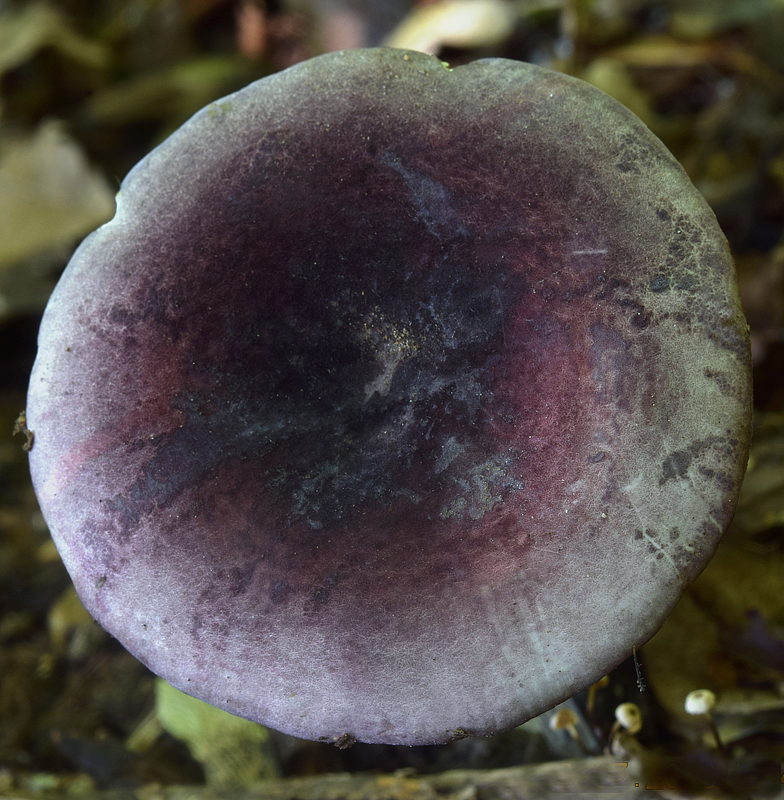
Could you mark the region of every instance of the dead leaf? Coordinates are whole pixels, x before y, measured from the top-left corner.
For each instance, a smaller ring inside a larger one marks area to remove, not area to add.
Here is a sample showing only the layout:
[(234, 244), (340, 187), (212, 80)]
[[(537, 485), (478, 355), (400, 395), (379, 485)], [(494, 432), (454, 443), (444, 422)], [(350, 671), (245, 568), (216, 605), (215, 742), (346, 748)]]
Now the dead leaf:
[(435, 54), (443, 47), (470, 49), (495, 46), (506, 40), (513, 30), (515, 18), (514, 6), (504, 0), (443, 0), (432, 4), (415, 8), (411, 13), (389, 36), (385, 42), (386, 46), (415, 50)]
[(14, 12), (0, 13), (0, 75), (28, 61), (36, 52), (45, 47), (52, 47), (67, 58), (89, 67), (102, 68), (109, 63), (111, 52), (105, 45), (84, 36), (74, 29), (65, 16), (47, 2), (35, 2)]
[(186, 744), (194, 757), (203, 766), (208, 784), (223, 786), (247, 786), (264, 779), (278, 777), (280, 771), (272, 746), (268, 729), (254, 722), (238, 717), (183, 693), (169, 685), (161, 677), (155, 681), (156, 713), (161, 726), (169, 733)]
[[(693, 722), (685, 712), (684, 703), (687, 694), (694, 689), (709, 689), (715, 692), (721, 704), (725, 693), (733, 693), (739, 685), (754, 683), (767, 695), (773, 687), (774, 677), (765, 665), (750, 664), (727, 633), (748, 631), (750, 615), (759, 615), (767, 624), (780, 625), (784, 622), (784, 597), (781, 593), (781, 577), (784, 573), (784, 553), (756, 554), (741, 541), (723, 545), (703, 573), (684, 595), (663, 627), (643, 648), (643, 661), (649, 685), (670, 716), (688, 730)], [(767, 688), (763, 685), (767, 679), (772, 685)]]
[(635, 83), (628, 70), (622, 61), (612, 58), (595, 58), (579, 77), (605, 92), (620, 102), (632, 111), (648, 126), (655, 129), (657, 125), (657, 116), (648, 95)]
[(69, 245), (112, 217), (114, 210), (114, 192), (108, 181), (91, 166), (80, 146), (66, 134), (59, 122), (47, 121), (40, 125), (32, 136), (25, 138), (10, 138), (0, 141), (0, 269), (51, 249)]
[(755, 417), (754, 438), (748, 467), (735, 515), (735, 524), (741, 528), (746, 535), (753, 535), (775, 527), (784, 526), (784, 414), (780, 413), (759, 414)]
[(248, 71), (248, 62), (240, 57), (230, 56), (204, 56), (149, 73), (143, 74), (98, 92), (87, 105), (85, 115), (93, 123), (103, 125), (119, 125), (137, 122), (142, 119), (162, 119), (178, 125), (193, 113), (217, 98), (240, 86)]
[(758, 23), (782, 8), (779, 0), (704, 0), (681, 0), (673, 6), (671, 24), (672, 29), (677, 35), (689, 38), (702, 39), (709, 38), (736, 27)]

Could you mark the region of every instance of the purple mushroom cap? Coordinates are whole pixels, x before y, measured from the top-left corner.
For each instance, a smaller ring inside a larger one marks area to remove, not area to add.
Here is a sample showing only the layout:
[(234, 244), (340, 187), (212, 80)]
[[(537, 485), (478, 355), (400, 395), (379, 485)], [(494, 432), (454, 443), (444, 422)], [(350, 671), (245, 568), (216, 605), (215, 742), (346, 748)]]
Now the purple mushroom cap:
[(340, 742), (432, 743), (504, 730), (538, 714), (601, 677), (652, 635), (711, 556), (730, 520), (746, 462), (750, 435), (750, 352), (731, 257), (713, 214), (666, 148), (626, 108), (580, 80), (523, 63), (493, 58), (452, 69), (423, 53), (372, 49), (327, 54), (273, 75), (203, 109), (133, 169), (121, 186), (116, 216), (79, 247), (46, 309), (28, 399), (28, 423), (36, 436), (30, 459), (35, 489), (60, 552), (87, 609), (143, 663), (184, 691), (229, 711), (301, 737)]

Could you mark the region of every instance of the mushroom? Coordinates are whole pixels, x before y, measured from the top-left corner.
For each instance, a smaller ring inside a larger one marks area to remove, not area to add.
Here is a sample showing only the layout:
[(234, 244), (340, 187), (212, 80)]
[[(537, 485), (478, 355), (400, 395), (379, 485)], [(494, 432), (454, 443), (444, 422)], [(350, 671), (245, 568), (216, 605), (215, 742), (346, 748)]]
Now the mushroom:
[(638, 733), (642, 728), (642, 715), (640, 709), (636, 704), (629, 702), (625, 702), (616, 707), (615, 714), (616, 722), (613, 727), (613, 735), (622, 729), (631, 735)]
[[(568, 734), (578, 751), (586, 755), (592, 754), (594, 742), (590, 746), (582, 739), (578, 726), (580, 722), (580, 718), (577, 711), (568, 704), (574, 704), (574, 700), (569, 700), (566, 704), (562, 704), (551, 711), (548, 716), (548, 728), (554, 733), (564, 731)], [(557, 751), (566, 749), (560, 743)], [(566, 757), (572, 754), (567, 752)]]
[(643, 724), (641, 711), (635, 703), (625, 702), (616, 707), (615, 716), (616, 720), (610, 732), (606, 751), (617, 758), (628, 759), (633, 759), (644, 765), (646, 774), (651, 774), (651, 754), (637, 741), (636, 736), (642, 728)]
[(714, 737), (718, 750), (722, 756), (726, 758), (727, 752), (723, 742), (713, 714), (713, 710), (716, 704), (716, 696), (711, 690), (703, 689), (690, 691), (686, 697), (684, 706), (687, 713), (693, 716), (704, 717)]
[(528, 64), (493, 58), (452, 69), (424, 53), (370, 48), (324, 55), (275, 74), (203, 109), (133, 169), (121, 186), (115, 218), (84, 240), (66, 270), (44, 314), (28, 400), (32, 477), (45, 518), (85, 606), (129, 651), (176, 687), (229, 711), (301, 737), (338, 742), (435, 743), (502, 731), (544, 711), (602, 677), (653, 634), (710, 557), (730, 520), (746, 462), (750, 428), (750, 347), (728, 247), (709, 208), (665, 147), (625, 108), (584, 82)]

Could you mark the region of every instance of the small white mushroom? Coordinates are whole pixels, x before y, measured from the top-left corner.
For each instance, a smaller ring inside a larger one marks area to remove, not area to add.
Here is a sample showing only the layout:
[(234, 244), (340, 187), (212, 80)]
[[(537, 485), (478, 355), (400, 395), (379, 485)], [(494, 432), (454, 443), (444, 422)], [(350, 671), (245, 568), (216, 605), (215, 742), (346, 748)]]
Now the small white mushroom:
[(716, 741), (717, 748), (722, 755), (726, 757), (726, 750), (722, 741), (712, 712), (716, 702), (716, 695), (711, 691), (707, 689), (694, 690), (688, 694), (685, 700), (685, 709), (688, 714), (695, 716), (704, 716)]
[(642, 728), (642, 715), (639, 708), (635, 703), (627, 702), (619, 705), (615, 711), (616, 725), (623, 729), (628, 733), (633, 735), (639, 732)]

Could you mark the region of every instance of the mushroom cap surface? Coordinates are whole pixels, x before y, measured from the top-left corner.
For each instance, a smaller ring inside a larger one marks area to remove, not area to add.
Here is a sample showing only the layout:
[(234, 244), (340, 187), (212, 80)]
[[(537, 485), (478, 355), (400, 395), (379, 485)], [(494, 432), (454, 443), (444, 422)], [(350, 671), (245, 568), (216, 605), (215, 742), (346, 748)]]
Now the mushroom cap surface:
[(509, 729), (599, 679), (652, 635), (711, 556), (730, 520), (746, 463), (750, 433), (750, 351), (731, 258), (713, 214), (667, 149), (626, 108), (580, 80), (523, 63), (491, 58), (451, 70), (422, 53), (374, 49), (327, 54), (275, 74), (203, 109), (134, 168), (122, 184), (115, 218), (82, 242), (44, 313), (26, 412), (36, 442), (29, 457), (35, 488), (60, 553), (88, 610), (141, 661), (184, 692), (296, 736), (340, 742), (433, 743)]

